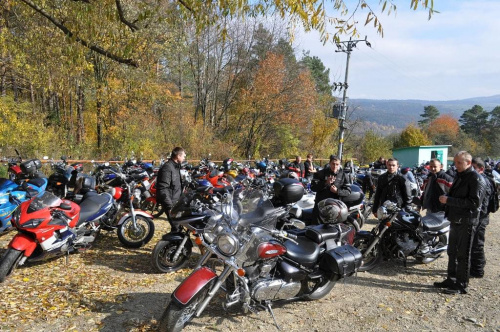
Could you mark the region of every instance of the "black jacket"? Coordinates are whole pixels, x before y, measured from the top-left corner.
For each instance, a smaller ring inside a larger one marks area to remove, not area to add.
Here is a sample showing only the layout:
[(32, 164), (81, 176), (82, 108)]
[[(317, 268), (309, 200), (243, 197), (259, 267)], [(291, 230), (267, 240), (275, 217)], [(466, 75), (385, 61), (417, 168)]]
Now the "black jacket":
[(483, 199), (481, 203), (480, 214), (480, 218), (484, 218), (488, 216), (489, 214), (488, 210), (489, 212), (488, 206), (490, 202), (491, 195), (492, 195), (496, 194), (494, 192), (495, 188), (494, 187), (494, 183), (486, 174), (482, 174), (482, 178), (484, 182), (484, 195)]
[(329, 166), (315, 173), (311, 182), (311, 190), (316, 192), (315, 203), (328, 198), (340, 199), (349, 195), (350, 195), (351, 191), (350, 185), (347, 178), (341, 169), (337, 172), (334, 184), (338, 189), (337, 194), (330, 192), (330, 185), (326, 183), (326, 181), (330, 175), (334, 175)]
[(459, 222), (464, 219), (477, 219), (479, 216), (481, 205), (485, 192), (484, 182), (479, 174), (470, 167), (462, 172), (458, 172), (454, 179), (453, 184), (449, 192), (445, 210), (445, 215), (451, 222)]
[(408, 206), (412, 201), (411, 188), (410, 184), (402, 175), (398, 174), (393, 174), (385, 173), (379, 176), (372, 209), (375, 213), (382, 204), (387, 200), (389, 200), (398, 204), (398, 207), (402, 208)]
[(436, 174), (429, 173), (429, 174), (423, 184), (423, 194), (421, 198), (422, 205), (423, 209), (427, 209), (428, 211), (433, 213), (445, 210), (445, 206), (439, 202), (439, 196), (447, 194), (452, 185), (453, 177), (448, 174), (443, 170), (441, 170)]
[(159, 202), (165, 205), (165, 206), (172, 207), (179, 198), (182, 192), (182, 185), (180, 171), (180, 164), (172, 160), (170, 160), (164, 163), (158, 172), (157, 179), (157, 194)]

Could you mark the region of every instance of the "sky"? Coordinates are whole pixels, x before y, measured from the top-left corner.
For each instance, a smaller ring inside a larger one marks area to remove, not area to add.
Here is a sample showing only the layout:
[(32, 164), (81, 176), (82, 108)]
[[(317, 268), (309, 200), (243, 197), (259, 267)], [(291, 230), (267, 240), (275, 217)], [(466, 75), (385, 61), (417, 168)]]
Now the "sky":
[[(378, 34), (372, 25), (363, 27), (367, 12), (357, 14), (362, 39), (366, 36), (372, 47), (366, 46), (364, 42), (360, 42), (351, 54), (349, 68), (347, 97), (352, 98), (386, 99), (455, 100), (476, 97), (484, 97), (500, 94), (500, 5), (500, 1), (434, 0), (434, 9), (440, 12), (435, 14), (428, 21), (428, 11), (421, 9), (414, 11), (409, 9), (411, 0), (399, 0), (397, 4), (397, 13), (389, 15), (378, 13), (384, 29), (384, 38)], [(331, 82), (344, 82), (347, 54), (342, 52), (336, 53), (336, 46), (332, 43), (322, 44), (317, 33), (299, 33), (294, 46), (299, 50), (310, 50), (310, 55), (319, 57), (330, 72)], [(346, 35), (340, 40), (349, 40)], [(336, 96), (342, 96), (337, 91)]]

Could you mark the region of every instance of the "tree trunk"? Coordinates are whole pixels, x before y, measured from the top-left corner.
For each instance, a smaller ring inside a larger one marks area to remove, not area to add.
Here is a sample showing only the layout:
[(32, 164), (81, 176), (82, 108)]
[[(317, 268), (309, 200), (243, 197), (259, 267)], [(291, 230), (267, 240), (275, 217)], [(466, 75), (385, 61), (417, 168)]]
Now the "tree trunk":
[(83, 89), (80, 84), (77, 87), (77, 124), (78, 122), (77, 129), (77, 144), (81, 144), (84, 143), (84, 136), (85, 132), (84, 125), (84, 119), (83, 115), (84, 109), (84, 93)]

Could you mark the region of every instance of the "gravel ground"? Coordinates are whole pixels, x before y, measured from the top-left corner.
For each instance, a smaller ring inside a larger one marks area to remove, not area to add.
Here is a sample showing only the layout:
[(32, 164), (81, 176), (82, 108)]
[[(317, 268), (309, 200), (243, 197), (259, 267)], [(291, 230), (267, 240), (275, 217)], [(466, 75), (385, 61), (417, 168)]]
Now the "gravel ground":
[[(165, 221), (158, 219), (155, 237), (146, 247), (134, 250), (122, 249), (114, 234), (103, 234), (92, 249), (85, 253), (70, 256), (69, 264), (62, 258), (16, 270), (14, 275), (1, 285), (0, 331), (150, 331), (155, 329), (157, 322), (169, 300), (171, 292), (191, 272), (188, 268), (169, 275), (156, 274), (152, 271), (149, 261), (152, 248), (166, 229)], [(496, 254), (500, 246), (500, 212), (492, 216), (487, 230), (486, 247), (487, 263), (484, 279), (471, 279), (468, 295), (444, 295), (432, 287), (433, 281), (441, 281), (446, 275), (447, 255), (428, 265), (416, 265), (410, 259), (406, 268), (401, 261), (386, 261), (370, 272), (361, 273), (337, 284), (328, 296), (321, 300), (309, 302), (301, 301), (276, 304), (273, 308), (278, 325), (285, 331), (333, 331), (337, 330), (372, 331), (500, 331), (500, 318), (499, 314), (500, 292), (498, 281), (500, 274), (500, 259)], [(276, 329), (272, 317), (266, 312), (246, 314), (235, 309), (225, 313), (215, 299), (208, 307), (200, 318), (195, 318), (184, 330), (189, 331), (209, 330), (214, 331), (271, 331)], [(62, 297), (79, 298), (78, 306), (69, 306), (68, 310), (52, 307), (40, 311), (30, 319), (30, 315), (23, 315), (26, 301), (43, 309), (46, 303), (36, 295), (39, 290), (55, 286), (43, 275), (60, 268), (64, 278), (58, 283)], [(82, 268), (88, 276), (85, 280), (91, 280), (92, 275), (100, 275), (98, 290), (82, 294), (86, 288), (73, 280), (83, 273)], [(30, 269), (36, 269), (37, 276), (41, 281), (23, 291), (19, 284), (26, 280)], [(12, 235), (0, 236), (0, 248), (5, 248)], [(195, 254), (190, 262), (192, 267), (200, 256)], [(368, 220), (365, 230), (373, 227), (373, 221)], [(19, 309), (14, 312), (5, 307), (14, 306)]]

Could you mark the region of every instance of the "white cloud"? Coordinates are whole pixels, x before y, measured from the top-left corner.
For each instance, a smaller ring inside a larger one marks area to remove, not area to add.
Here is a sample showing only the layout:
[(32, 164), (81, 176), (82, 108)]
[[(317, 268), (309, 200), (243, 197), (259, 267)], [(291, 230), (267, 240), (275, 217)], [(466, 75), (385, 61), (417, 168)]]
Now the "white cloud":
[[(441, 0), (435, 2), (435, 8), (441, 12), (428, 21), (426, 12), (422, 11), (415, 12), (399, 6), (397, 16), (380, 15), (384, 28), (384, 38), (380, 37), (373, 28), (363, 28), (362, 36), (367, 35), (373, 49), (368, 48), (364, 43), (359, 43), (357, 48), (352, 52), (349, 70), (349, 88), (348, 95), (353, 98), (447, 100), (500, 94), (500, 68), (498, 64), (500, 55), (500, 20), (496, 17), (500, 11), (500, 2), (492, 1), (473, 1)], [(331, 79), (337, 81), (344, 81), (346, 54), (335, 52), (336, 47), (330, 43), (323, 47), (316, 32), (298, 37), (298, 48), (311, 51), (311, 55), (320, 57), (327, 68), (331, 68)]]

